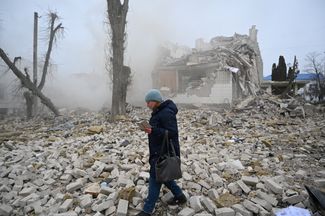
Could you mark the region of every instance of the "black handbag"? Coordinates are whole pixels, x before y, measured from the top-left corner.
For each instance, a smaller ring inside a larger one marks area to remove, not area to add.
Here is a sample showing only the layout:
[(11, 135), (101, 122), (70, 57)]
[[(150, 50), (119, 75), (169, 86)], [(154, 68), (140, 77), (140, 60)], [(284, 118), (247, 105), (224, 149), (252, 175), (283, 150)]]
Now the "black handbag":
[(181, 161), (179, 157), (176, 154), (173, 143), (170, 143), (170, 141), (168, 137), (168, 132), (166, 129), (161, 149), (161, 152), (159, 157), (155, 165), (156, 171), (156, 181), (161, 183), (166, 182), (173, 180), (178, 179), (182, 177), (181, 166)]

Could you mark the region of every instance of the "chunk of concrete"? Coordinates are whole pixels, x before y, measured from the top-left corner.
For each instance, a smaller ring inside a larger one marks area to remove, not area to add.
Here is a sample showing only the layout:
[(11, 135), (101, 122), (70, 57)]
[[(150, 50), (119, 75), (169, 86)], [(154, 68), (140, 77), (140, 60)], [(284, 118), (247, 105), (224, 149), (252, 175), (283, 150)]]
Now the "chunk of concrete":
[(259, 181), (258, 177), (246, 176), (242, 176), (242, 181), (246, 184), (252, 186), (254, 186), (259, 183)]
[(118, 205), (117, 209), (116, 216), (127, 216), (128, 208), (128, 203), (130, 203), (126, 200), (120, 199)]
[(234, 212), (237, 212), (244, 216), (253, 216), (253, 213), (246, 209), (243, 205), (239, 204), (236, 204), (231, 207), (236, 211)]
[(178, 213), (178, 216), (193, 216), (195, 214), (195, 210), (187, 207), (183, 209)]
[(244, 193), (249, 194), (251, 190), (242, 180), (239, 180), (236, 182), (239, 186), (244, 192)]
[(194, 209), (195, 212), (201, 212), (199, 211), (203, 210), (203, 207), (201, 203), (200, 196), (192, 196), (189, 200), (190, 206), (193, 210)]
[(280, 194), (283, 193), (283, 189), (282, 186), (277, 183), (271, 179), (267, 179), (265, 182), (266, 187), (272, 191), (272, 192), (276, 194)]
[(254, 203), (248, 200), (244, 200), (243, 205), (245, 208), (254, 213), (257, 214), (259, 213), (259, 207)]
[(73, 203), (73, 199), (66, 199), (61, 205), (58, 210), (60, 211), (58, 212), (67, 212), (69, 208), (71, 208)]
[(7, 216), (11, 215), (11, 214), (13, 210), (13, 208), (9, 205), (5, 204), (1, 204), (0, 207), (0, 215)]
[(216, 205), (211, 201), (213, 200), (211, 200), (207, 197), (203, 197), (202, 196), (201, 201), (203, 205), (208, 211), (209, 212), (213, 214), (216, 208)]
[(219, 208), (215, 210), (215, 215), (218, 216), (235, 216), (235, 211), (233, 209), (226, 207), (222, 208)]

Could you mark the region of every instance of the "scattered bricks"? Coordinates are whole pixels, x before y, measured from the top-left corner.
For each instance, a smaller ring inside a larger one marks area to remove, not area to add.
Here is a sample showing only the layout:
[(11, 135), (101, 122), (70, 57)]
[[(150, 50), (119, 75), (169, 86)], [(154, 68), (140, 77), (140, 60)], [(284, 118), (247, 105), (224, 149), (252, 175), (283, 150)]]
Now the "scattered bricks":
[(92, 194), (90, 195), (97, 196), (99, 194), (101, 189), (99, 184), (97, 183), (93, 183), (91, 184), (86, 188), (84, 192), (87, 194)]
[(178, 216), (193, 216), (195, 213), (196, 212), (192, 209), (187, 207), (185, 208), (178, 213)]
[(222, 187), (223, 185), (223, 180), (222, 179), (218, 174), (214, 173), (210, 176), (212, 176), (212, 180), (215, 187)]
[(68, 192), (73, 192), (83, 187), (83, 183), (79, 180), (78, 180), (75, 182), (71, 183), (66, 186), (67, 193)]
[(121, 187), (126, 187), (128, 185), (129, 181), (127, 178), (120, 177), (117, 182), (119, 183), (117, 184)]
[(10, 187), (9, 189), (6, 185), (4, 185), (0, 187), (0, 192), (9, 192), (10, 191)]
[(147, 172), (140, 172), (139, 177), (145, 180), (148, 180), (150, 176), (151, 175)]
[(0, 206), (0, 215), (7, 216), (11, 215), (11, 214), (13, 210), (13, 209), (10, 205), (2, 204)]
[(241, 204), (236, 204), (231, 207), (237, 212), (244, 216), (253, 216), (253, 213), (244, 208)]
[(218, 162), (220, 158), (218, 157), (209, 157), (211, 158), (207, 158), (206, 160), (209, 165), (214, 164), (212, 163), (217, 163)]
[(32, 208), (34, 209), (34, 213), (37, 215), (41, 214), (43, 210), (42, 206), (41, 205), (41, 200), (39, 200), (31, 204)]
[(73, 203), (73, 199), (66, 199), (63, 203), (59, 208), (58, 211), (61, 212), (67, 212), (67, 210), (71, 207)]
[(292, 195), (294, 196), (287, 197), (283, 197), (283, 202), (289, 203), (289, 204), (293, 205), (298, 203), (304, 201), (305, 198), (301, 195)]
[(115, 205), (114, 204), (111, 200), (107, 200), (109, 201), (106, 201), (102, 203), (97, 206), (97, 211), (100, 212), (109, 208)]
[(193, 178), (191, 175), (186, 172), (184, 172), (182, 178), (187, 181), (191, 181)]
[(36, 192), (36, 188), (34, 187), (30, 187), (28, 188), (24, 188), (21, 192), (20, 190), (19, 195), (24, 196), (24, 197), (29, 195), (35, 192)]
[(37, 193), (33, 193), (21, 199), (18, 199), (18, 202), (19, 206), (23, 207), (27, 205), (28, 204), (30, 204), (40, 199), (39, 195), (35, 194)]
[(252, 202), (248, 200), (244, 200), (243, 205), (245, 208), (252, 212), (256, 214), (258, 214), (259, 210), (259, 207), (255, 204)]
[(115, 192), (116, 190), (112, 188), (105, 186), (107, 187), (101, 187), (100, 192), (101, 194), (108, 195)]
[(205, 212), (203, 213), (196, 214), (193, 216), (211, 216), (213, 215)]
[(126, 200), (120, 199), (118, 205), (117, 209), (116, 216), (126, 216), (128, 211), (128, 201)]
[(215, 210), (215, 215), (218, 216), (235, 216), (235, 211), (233, 209), (226, 207), (224, 208), (219, 208)]
[(266, 187), (272, 191), (273, 193), (278, 194), (284, 193), (283, 192), (283, 188), (280, 186), (282, 185), (280, 185), (271, 179), (267, 179), (265, 182)]
[(259, 183), (259, 181), (258, 177), (244, 176), (242, 176), (242, 181), (246, 184), (252, 186), (254, 186)]
[(169, 192), (163, 195), (161, 199), (164, 203), (167, 203), (167, 201), (171, 200), (174, 196), (172, 192), (170, 190)]
[(249, 192), (252, 190), (241, 180), (239, 180), (236, 182), (239, 186), (244, 192), (244, 193), (249, 194)]
[(97, 211), (95, 215), (94, 213), (94, 216), (104, 216), (102, 213), (98, 212)]
[(113, 215), (111, 214), (115, 213), (116, 209), (116, 206), (113, 206), (109, 208), (105, 211), (105, 215)]
[(193, 182), (188, 182), (187, 187), (188, 185), (188, 188), (195, 190), (198, 192), (201, 191), (201, 185), (198, 184)]
[(260, 189), (264, 191), (268, 190), (266, 189), (264, 184), (263, 183), (259, 183), (257, 184), (256, 185), (256, 189)]
[(296, 177), (302, 179), (306, 177), (307, 176), (307, 172), (303, 170), (298, 170), (295, 174)]
[(208, 191), (208, 196), (211, 200), (216, 201), (219, 197), (219, 195), (216, 189), (212, 189)]
[(261, 206), (268, 211), (271, 211), (272, 209), (272, 205), (268, 202), (262, 199), (255, 197), (251, 199), (251, 201)]
[(237, 183), (233, 182), (228, 185), (228, 189), (231, 193), (232, 194), (237, 195), (241, 194), (241, 189)]
[(72, 177), (70, 174), (65, 174), (61, 176), (60, 179), (60, 180), (64, 181), (69, 182), (71, 181)]
[(132, 203), (135, 207), (136, 206), (140, 203), (141, 203), (142, 199), (139, 197), (133, 197), (132, 199)]
[(203, 210), (203, 206), (201, 204), (200, 197), (198, 196), (192, 196), (189, 200), (190, 206), (193, 210), (194, 209), (195, 212), (201, 212), (199, 211)]
[(92, 205), (92, 201), (93, 201), (92, 195), (88, 194), (86, 195), (85, 195), (81, 198), (80, 205), (82, 208), (87, 208), (91, 206)]
[(197, 183), (199, 184), (203, 187), (209, 190), (211, 187), (210, 185), (203, 180), (201, 180)]
[(94, 178), (96, 178), (100, 176), (100, 175), (103, 171), (105, 167), (104, 165), (100, 165), (96, 170), (93, 175)]
[(206, 197), (202, 197), (201, 200), (203, 205), (208, 211), (209, 212), (213, 214), (216, 208), (215, 204), (208, 198)]
[(83, 177), (87, 175), (87, 172), (83, 170), (77, 168), (75, 169), (74, 169), (72, 173), (76, 178)]
[(77, 213), (73, 211), (71, 211), (67, 212), (58, 214), (54, 214), (53, 216), (78, 216), (78, 214)]
[(257, 192), (257, 197), (258, 197), (264, 200), (269, 203), (273, 206), (277, 206), (278, 202), (277, 199), (270, 195), (263, 192), (259, 190)]

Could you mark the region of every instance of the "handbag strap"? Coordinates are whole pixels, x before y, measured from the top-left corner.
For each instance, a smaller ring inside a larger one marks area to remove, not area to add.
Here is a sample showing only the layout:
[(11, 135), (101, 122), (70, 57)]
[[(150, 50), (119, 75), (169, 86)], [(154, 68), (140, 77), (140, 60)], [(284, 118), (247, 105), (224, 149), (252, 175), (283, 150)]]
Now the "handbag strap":
[[(168, 130), (165, 130), (165, 134), (163, 139), (163, 143), (162, 144), (160, 156), (164, 155), (165, 151), (164, 153), (165, 148), (167, 149), (167, 153), (166, 155), (170, 157), (176, 155), (175, 149), (173, 143), (170, 143), (168, 134)], [(170, 151), (169, 147), (171, 146), (171, 151)]]

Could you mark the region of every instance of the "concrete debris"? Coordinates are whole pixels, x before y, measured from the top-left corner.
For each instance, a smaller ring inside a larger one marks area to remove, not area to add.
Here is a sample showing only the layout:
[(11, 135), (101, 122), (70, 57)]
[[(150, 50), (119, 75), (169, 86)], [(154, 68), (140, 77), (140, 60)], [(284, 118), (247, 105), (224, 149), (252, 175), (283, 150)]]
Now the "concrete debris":
[[(180, 109), (178, 118), (183, 177), (177, 180), (189, 200), (183, 207), (173, 207), (165, 204), (174, 195), (162, 186), (162, 194), (156, 208), (156, 214), (173, 215), (271, 215), (279, 209), (292, 205), (314, 211), (311, 207), (304, 185), (315, 185), (322, 189), (325, 185), (324, 157), (325, 151), (324, 113), (317, 112), (317, 107), (304, 117), (290, 115), (290, 109), (303, 105), (297, 99), (295, 103), (266, 94), (248, 99), (237, 107), (218, 112), (204, 109)], [(0, 215), (23, 215), (27, 214), (44, 215), (134, 215), (142, 209), (144, 200), (148, 193), (149, 171), (147, 137), (143, 132), (138, 130), (138, 122), (149, 117), (149, 112), (141, 108), (132, 108), (127, 116), (116, 122), (108, 122), (102, 113), (84, 113), (63, 118), (47, 119), (37, 119), (24, 122), (17, 119), (1, 119), (0, 133), (5, 134), (5, 139), (0, 139)], [(97, 133), (92, 125), (98, 125)], [(69, 131), (70, 135), (66, 136), (65, 131)], [(282, 104), (292, 104), (287, 107)], [(94, 132), (90, 134), (89, 129)]]

